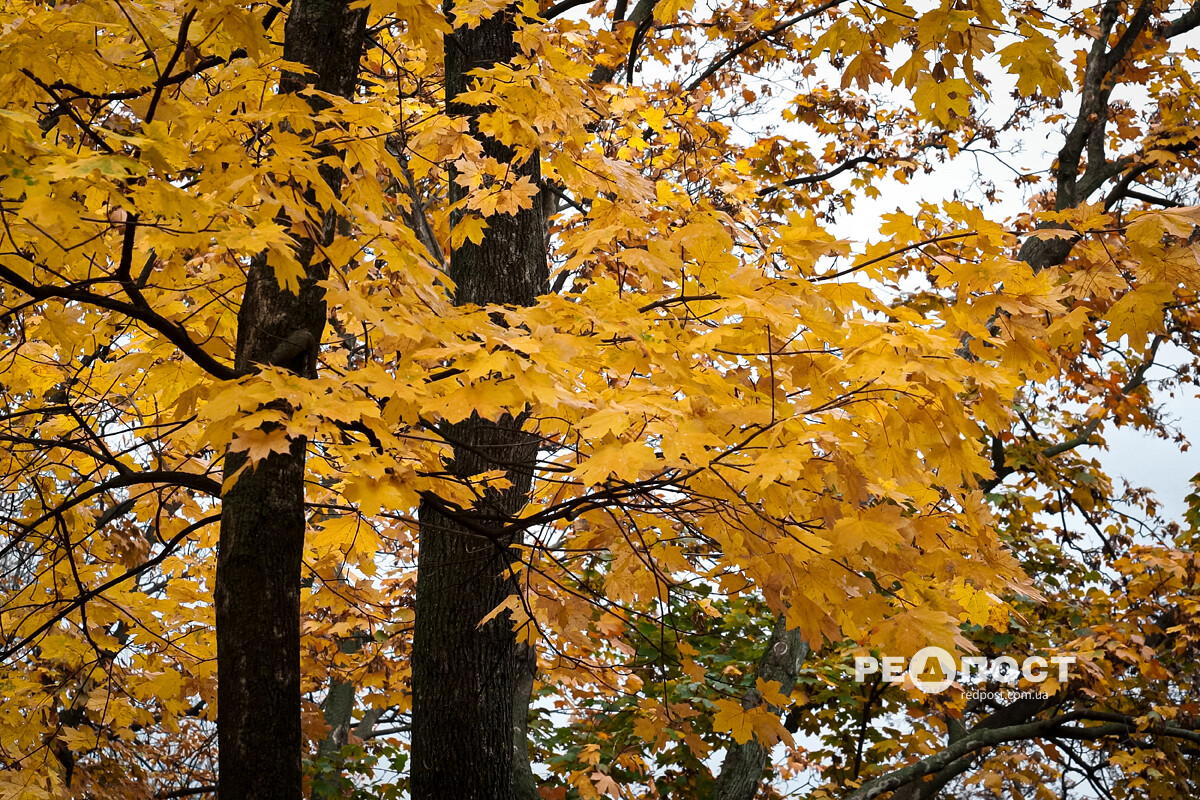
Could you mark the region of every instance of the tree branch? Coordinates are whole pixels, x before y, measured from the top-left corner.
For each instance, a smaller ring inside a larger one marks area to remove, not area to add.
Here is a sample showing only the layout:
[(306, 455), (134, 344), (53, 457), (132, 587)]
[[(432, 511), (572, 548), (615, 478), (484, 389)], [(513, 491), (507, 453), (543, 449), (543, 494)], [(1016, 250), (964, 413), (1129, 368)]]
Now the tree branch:
[[(1070, 438), (1056, 444), (1045, 447), (1040, 451), (1040, 455), (1046, 458), (1052, 458), (1091, 443), (1091, 438), (1102, 423), (1103, 417), (1094, 417), (1076, 430)], [(1156, 353), (1165, 338), (1160, 335), (1154, 338), (1145, 360), (1132, 371), (1129, 378), (1119, 393), (1126, 396), (1144, 384), (1145, 376), (1150, 368), (1154, 366)], [(998, 439), (993, 439), (992, 457), (994, 477), (980, 482), (979, 486), (983, 492), (989, 492), (997, 486), (1009, 475), (1018, 470), (1007, 465), (1002, 449), (997, 453)]]
[[(635, 6), (628, 20), (624, 18), (624, 8), (627, 0), (619, 0), (618, 10), (622, 12), (615, 15), (613, 30), (622, 23), (628, 21), (635, 26), (635, 42), (637, 38), (636, 31), (644, 23), (652, 18), (652, 13), (656, 0), (639, 0)], [(607, 83), (612, 80), (616, 73), (616, 68), (607, 66), (597, 66), (590, 75), (589, 80), (592, 84), (600, 84)]]
[[(1194, 730), (1160, 722), (1140, 726), (1133, 717), (1107, 712), (1079, 710), (1042, 720), (1009, 726), (986, 728), (978, 725), (966, 737), (951, 744), (942, 752), (870, 781), (847, 796), (844, 800), (870, 800), (884, 793), (896, 790), (953, 767), (961, 759), (989, 747), (1016, 741), (1025, 741), (1045, 737), (1055, 737), (1086, 741), (1092, 741), (1110, 736), (1138, 733), (1164, 736), (1200, 743), (1200, 733)], [(1064, 723), (1077, 722), (1101, 722), (1105, 724), (1090, 726), (1068, 726)]]
[(788, 179), (777, 184), (760, 189), (757, 194), (763, 197), (783, 189), (801, 185), (805, 185), (827, 181), (846, 171), (864, 163), (876, 164), (883, 160), (883, 156), (877, 157), (863, 155), (850, 158), (835, 168), (826, 172)]
[(1135, 190), (1127, 190), (1122, 193), (1124, 197), (1162, 206), (1169, 208), (1183, 208), (1184, 204), (1168, 199)]
[(1169, 39), (1190, 31), (1200, 25), (1200, 2), (1196, 2), (1182, 15), (1167, 25), (1163, 32), (1164, 37)]
[(548, 21), (572, 9), (581, 6), (588, 5), (598, 1), (596, 0), (559, 0), (561, 1), (547, 9), (541, 13), (541, 19)]
[(160, 315), (146, 303), (128, 302), (74, 287), (54, 287), (40, 286), (26, 279), (7, 266), (0, 265), (0, 278), (36, 300), (42, 301), (55, 299), (83, 303), (123, 314), (146, 325), (163, 336), (200, 367), (214, 377), (223, 380), (233, 380), (246, 374), (217, 360), (194, 341), (183, 326)]
[(685, 92), (690, 92), (700, 87), (727, 64), (752, 47), (784, 31), (798, 23), (816, 16), (841, 4), (846, 0), (828, 0), (824, 4), (781, 22), (774, 27), (739, 45), (716, 60), (685, 88)]
[(215, 785), (205, 785), (203, 786), (191, 787), (158, 794), (155, 795), (156, 800), (175, 800), (179, 798), (189, 797), (201, 794), (210, 793), (215, 793), (218, 787)]
[[(221, 484), (208, 476), (199, 474), (169, 471), (149, 471), (145, 472), (119, 475), (65, 501), (32, 522), (24, 523), (17, 520), (7, 520), (23, 527), (26, 533), (34, 530), (43, 523), (93, 498), (115, 489), (147, 484), (162, 484), (192, 489), (206, 493), (218, 499), (221, 497)], [(17, 537), (0, 551), (0, 557), (8, 552), (20, 538)]]
[(193, 532), (220, 519), (220, 514), (215, 514), (192, 523), (166, 542), (161, 552), (153, 558), (107, 581), (94, 589), (82, 593), (48, 619), (31, 633), (23, 637), (14, 644), (0, 652), (0, 662), (4, 661), (31, 643), (71, 613), (99, 595), (159, 564), (175, 551), (183, 540)]

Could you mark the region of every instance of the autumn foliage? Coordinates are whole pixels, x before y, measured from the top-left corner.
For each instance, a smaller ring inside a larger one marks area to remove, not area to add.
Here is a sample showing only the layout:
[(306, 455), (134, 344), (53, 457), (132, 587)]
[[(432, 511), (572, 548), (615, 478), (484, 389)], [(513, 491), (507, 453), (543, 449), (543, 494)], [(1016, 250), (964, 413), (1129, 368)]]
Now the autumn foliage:
[[(303, 527), (300, 569), (282, 572), (299, 596), (299, 668), (296, 769), (312, 797), (399, 796), (409, 788), (408, 752), (436, 721), (414, 701), (431, 642), (454, 633), (471, 657), (516, 660), (518, 734), (514, 783), (480, 798), (713, 797), (929, 797), (946, 788), (960, 797), (1194, 796), (1197, 791), (1200, 500), (1185, 519), (1165, 521), (1151, 493), (1103, 472), (1095, 454), (1115, 425), (1175, 436), (1162, 403), (1191, 386), (1200, 345), (1196, 49), (1200, 4), (926, 2), (625, 0), (557, 3), (293, 0), (287, 3), (16, 0), (0, 17), (0, 797), (201, 797), (216, 787), (218, 638), (215, 593), (267, 591), (217, 559), (270, 558), (275, 540), (231, 519), (287, 506)], [(967, 700), (963, 685), (930, 697), (910, 686), (850, 682), (846, 664), (867, 651), (907, 657), (927, 645), (991, 655), (1076, 654), (1079, 668), (1041, 700)], [(341, 89), (300, 55), (300, 15), (318, 7), (346, 21), (352, 69)], [(419, 593), (422, 578), (451, 600), (483, 586), (491, 612), (448, 624)], [(417, 567), (435, 536), (485, 560)], [(928, 174), (954, 176), (954, 197), (911, 198)], [(414, 775), (414, 799), (441, 795)]]

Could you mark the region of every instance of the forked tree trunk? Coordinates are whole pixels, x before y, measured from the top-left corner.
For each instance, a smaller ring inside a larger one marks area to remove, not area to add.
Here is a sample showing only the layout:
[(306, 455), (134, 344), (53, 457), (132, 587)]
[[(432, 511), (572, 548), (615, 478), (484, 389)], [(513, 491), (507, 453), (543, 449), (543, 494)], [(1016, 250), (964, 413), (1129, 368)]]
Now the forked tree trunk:
[[(462, 481), (497, 467), (507, 469), (512, 488), (494, 493), (468, 514), (452, 513), (433, 496), (420, 505), (420, 537), (413, 651), (413, 701), (411, 793), (413, 800), (504, 800), (537, 798), (525, 748), (525, 718), (533, 668), (530, 653), (518, 646), (506, 615), (479, 626), (480, 620), (518, 589), (508, 575), (514, 540), (494, 533), (527, 503), (538, 446), (536, 438), (522, 430), (523, 418), (511, 416), (495, 422), (474, 418), (447, 427), (441, 432), (455, 448), (448, 470)], [(480, 245), (466, 243), (451, 254), (450, 267), (458, 304), (532, 305), (548, 286), (542, 206), (537, 204), (514, 216), (494, 215)], [(469, 71), (507, 61), (517, 54), (511, 8), (470, 29), (458, 29), (445, 40), (447, 113), (473, 120), (480, 110), (454, 102), (467, 87)], [(511, 165), (513, 153), (490, 139), (484, 142), (484, 154)], [(536, 157), (513, 170), (538, 182), (539, 166)], [(466, 191), (450, 181), (450, 202), (461, 199)]]
[[(302, 793), (300, 701), (300, 580), (305, 527), (304, 486), (306, 441), (296, 439), (288, 453), (275, 453), (239, 478), (223, 500), (215, 589), (218, 665), (219, 796), (224, 800), (298, 800)], [(264, 257), (253, 259), (238, 320), (236, 367), (246, 371), (268, 363), (310, 376), (315, 375), (316, 351), (327, 318), (323, 292), (316, 284), (328, 274), (328, 265), (315, 257), (312, 240), (297, 239), (298, 255), (307, 272), (298, 295), (281, 289)], [(366, 9), (351, 10), (349, 0), (299, 0), (293, 3), (285, 29), (284, 58), (310, 66), (317, 77), (286, 75), (282, 89), (293, 92), (308, 85), (347, 97), (354, 92), (365, 29)], [(226, 457), (226, 476), (235, 474), (246, 463), (245, 453), (230, 453)], [(341, 176), (331, 169), (323, 175), (335, 192), (340, 189)], [(335, 220), (326, 214), (324, 236), (331, 239)]]

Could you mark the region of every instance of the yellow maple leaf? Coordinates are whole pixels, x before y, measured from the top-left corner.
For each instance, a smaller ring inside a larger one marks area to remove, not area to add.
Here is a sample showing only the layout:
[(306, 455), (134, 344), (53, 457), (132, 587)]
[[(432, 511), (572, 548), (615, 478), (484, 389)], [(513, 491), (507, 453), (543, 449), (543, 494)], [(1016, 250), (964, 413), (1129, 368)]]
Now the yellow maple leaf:
[(750, 739), (754, 732), (754, 725), (747, 709), (743, 708), (740, 702), (723, 699), (716, 701), (717, 711), (713, 719), (714, 730), (721, 732), (728, 732), (738, 744), (744, 744)]
[(251, 463), (256, 464), (274, 453), (287, 453), (291, 449), (292, 443), (285, 430), (280, 428), (269, 431), (258, 429), (236, 433), (228, 449), (236, 452), (245, 451)]
[(761, 695), (764, 701), (769, 705), (776, 708), (785, 708), (791, 704), (791, 699), (780, 692), (781, 684), (779, 681), (765, 681), (761, 678), (756, 678), (756, 688)]
[(1164, 324), (1163, 307), (1174, 297), (1174, 287), (1164, 283), (1153, 283), (1139, 286), (1125, 295), (1111, 307), (1104, 317), (1110, 323), (1107, 333), (1109, 341), (1115, 343), (1123, 337), (1128, 337), (1129, 346), (1141, 352), (1145, 352), (1150, 334), (1161, 332)]

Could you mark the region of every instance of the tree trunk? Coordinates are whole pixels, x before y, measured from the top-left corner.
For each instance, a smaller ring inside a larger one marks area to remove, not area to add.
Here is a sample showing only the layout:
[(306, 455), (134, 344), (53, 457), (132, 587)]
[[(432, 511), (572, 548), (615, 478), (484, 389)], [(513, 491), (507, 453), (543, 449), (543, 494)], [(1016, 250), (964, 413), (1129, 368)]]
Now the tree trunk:
[[(713, 800), (752, 800), (756, 796), (767, 766), (769, 751), (753, 737), (744, 744), (730, 743), (712, 795)], [(780, 615), (774, 626), (765, 651), (758, 664), (755, 677), (768, 681), (779, 681), (781, 694), (789, 695), (794, 687), (801, 667), (810, 650), (798, 630), (787, 630), (785, 615)], [(750, 689), (743, 697), (743, 708), (754, 708), (763, 701), (758, 689)]]
[[(522, 429), (524, 418), (508, 416), (496, 421), (471, 418), (439, 431), (454, 448), (448, 471), (463, 482), (490, 469), (506, 467), (511, 488), (493, 493), (467, 513), (450, 510), (433, 496), (421, 502), (412, 676), (414, 692), (411, 767), (412, 800), (506, 800), (537, 797), (525, 747), (525, 720), (535, 658), (517, 643), (506, 614), (478, 628), (480, 620), (518, 589), (509, 574), (515, 540), (495, 533), (527, 503), (538, 449), (537, 438)], [(456, 287), (455, 304), (532, 305), (548, 288), (542, 206), (538, 202), (515, 216), (493, 215), (481, 244), (466, 243), (450, 255), (450, 275)], [(467, 87), (467, 72), (507, 61), (517, 54), (512, 7), (469, 29), (458, 29), (445, 40), (447, 113), (470, 119), (474, 131), (477, 110), (454, 101)], [(484, 138), (484, 154), (513, 166), (514, 173), (538, 182), (540, 171), (536, 156), (524, 165), (514, 165), (511, 150)], [(450, 202), (461, 200), (466, 191), (450, 180)]]
[[(219, 795), (224, 800), (298, 800), (302, 793), (300, 702), (300, 638), (299, 627), (301, 564), (305, 528), (304, 485), (306, 440), (294, 440), (288, 453), (274, 453), (241, 476), (223, 499), (215, 588), (218, 664)], [(298, 295), (281, 289), (264, 256), (253, 259), (238, 316), (236, 368), (249, 371), (267, 363), (281, 366), (310, 377), (315, 374), (316, 352), (327, 319), (323, 291), (315, 284), (328, 274), (328, 264), (314, 260), (315, 242), (297, 240), (298, 255), (307, 272)], [(365, 29), (366, 9), (351, 10), (349, 0), (304, 0), (294, 3), (285, 28), (284, 58), (310, 66), (317, 75), (310, 83), (327, 92), (350, 96), (354, 91)], [(245, 453), (229, 452), (226, 458), (225, 475), (234, 475), (247, 462)], [(293, 92), (309, 84), (306, 76), (286, 75), (281, 89)], [(336, 193), (342, 177), (331, 169), (323, 175)], [(335, 219), (326, 214), (324, 236), (331, 240)]]

